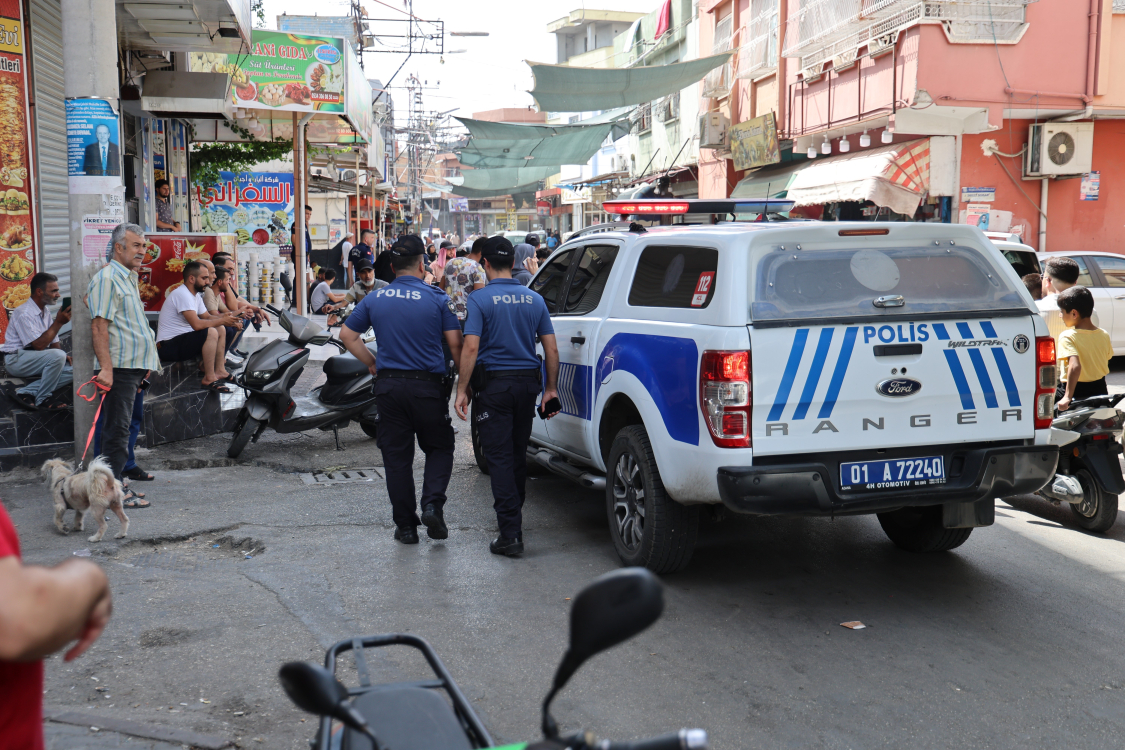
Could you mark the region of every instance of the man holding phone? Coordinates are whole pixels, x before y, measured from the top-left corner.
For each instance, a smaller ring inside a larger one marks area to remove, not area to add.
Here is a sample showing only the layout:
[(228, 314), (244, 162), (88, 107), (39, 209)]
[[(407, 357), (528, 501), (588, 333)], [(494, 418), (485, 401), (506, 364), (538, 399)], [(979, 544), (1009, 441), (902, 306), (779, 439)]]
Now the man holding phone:
[(21, 378), (36, 378), (15, 392), (15, 399), (23, 407), (30, 410), (46, 409), (59, 410), (68, 408), (69, 400), (61, 396), (52, 400), (52, 394), (71, 385), (73, 378), (71, 358), (62, 348), (57, 334), (72, 317), (68, 298), (54, 320), (46, 307), (58, 303), (60, 295), (57, 277), (47, 273), (36, 273), (30, 281), (31, 297), (12, 312), (0, 351), (5, 352), (5, 368), (10, 375)]
[[(476, 418), (483, 452), (488, 463), (500, 536), (489, 545), (491, 553), (513, 557), (523, 552), (522, 517), (526, 479), (526, 451), (536, 410), (534, 403), (542, 390), (541, 418), (548, 419), (560, 411), (556, 388), (559, 360), (555, 335), (546, 304), (542, 297), (511, 277), (515, 251), (512, 243), (504, 237), (488, 238), (482, 249), (483, 266), (489, 284), (468, 296), (457, 398), (454, 406), (461, 420), (467, 420), (470, 380), (479, 406)], [(540, 361), (536, 353), (536, 335), (541, 341), (545, 358), (546, 386), (542, 387)]]

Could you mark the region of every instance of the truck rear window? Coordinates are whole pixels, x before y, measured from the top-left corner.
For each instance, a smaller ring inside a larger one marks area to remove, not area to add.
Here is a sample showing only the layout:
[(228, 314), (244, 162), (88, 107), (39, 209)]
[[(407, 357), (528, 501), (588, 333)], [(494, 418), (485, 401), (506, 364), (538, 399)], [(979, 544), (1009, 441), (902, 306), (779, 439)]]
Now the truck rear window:
[(714, 296), (716, 271), (718, 266), (718, 253), (717, 249), (681, 246), (650, 246), (641, 253), (628, 298), (628, 305), (639, 307), (691, 308), (698, 309), (706, 308)]
[[(1002, 273), (979, 251), (971, 247), (948, 246), (883, 249), (839, 249), (792, 251), (770, 249), (755, 259), (751, 319), (756, 321), (888, 315), (916, 315), (922, 313), (953, 313), (984, 310), (1026, 310), (1026, 305), (1006, 274)], [(901, 306), (880, 308), (874, 305), (875, 298), (900, 295), (905, 299)]]

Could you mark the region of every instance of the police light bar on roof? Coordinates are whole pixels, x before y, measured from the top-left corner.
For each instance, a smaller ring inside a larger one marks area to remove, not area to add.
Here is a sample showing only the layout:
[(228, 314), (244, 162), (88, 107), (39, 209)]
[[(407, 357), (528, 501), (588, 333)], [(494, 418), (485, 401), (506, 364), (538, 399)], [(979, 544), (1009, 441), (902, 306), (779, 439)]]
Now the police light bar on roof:
[(603, 210), (608, 213), (623, 215), (651, 216), (681, 214), (756, 214), (785, 212), (793, 208), (795, 201), (779, 199), (744, 201), (728, 199), (633, 199), (631, 200), (609, 201), (603, 202)]

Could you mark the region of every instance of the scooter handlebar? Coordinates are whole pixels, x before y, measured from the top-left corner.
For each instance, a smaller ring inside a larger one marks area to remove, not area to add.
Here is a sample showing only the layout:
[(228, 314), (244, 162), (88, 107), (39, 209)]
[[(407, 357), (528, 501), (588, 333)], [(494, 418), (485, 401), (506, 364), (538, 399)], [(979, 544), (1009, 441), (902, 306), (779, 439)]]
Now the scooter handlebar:
[(657, 737), (631, 742), (614, 742), (604, 741), (597, 746), (598, 750), (708, 750), (708, 739), (706, 731), (701, 729), (682, 729), (677, 732), (667, 734)]

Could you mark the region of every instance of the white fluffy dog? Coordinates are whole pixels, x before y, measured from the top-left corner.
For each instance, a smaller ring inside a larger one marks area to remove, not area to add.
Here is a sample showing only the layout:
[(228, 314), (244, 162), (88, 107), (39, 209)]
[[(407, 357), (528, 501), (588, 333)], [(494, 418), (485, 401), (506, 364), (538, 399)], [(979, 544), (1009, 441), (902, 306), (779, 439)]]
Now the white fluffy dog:
[(121, 483), (114, 478), (112, 471), (103, 457), (97, 457), (91, 461), (87, 471), (75, 474), (71, 464), (61, 459), (52, 459), (45, 462), (41, 468), (40, 473), (49, 485), (55, 508), (54, 520), (56, 527), (64, 534), (68, 533), (64, 523), (64, 515), (67, 509), (75, 509), (75, 515), (70, 531), (83, 530), (86, 516), (90, 515), (97, 521), (98, 531), (87, 539), (91, 542), (100, 542), (108, 528), (105, 518), (107, 510), (112, 510), (120, 521), (121, 531), (114, 537), (120, 539), (127, 535), (129, 520), (123, 509), (124, 492)]

